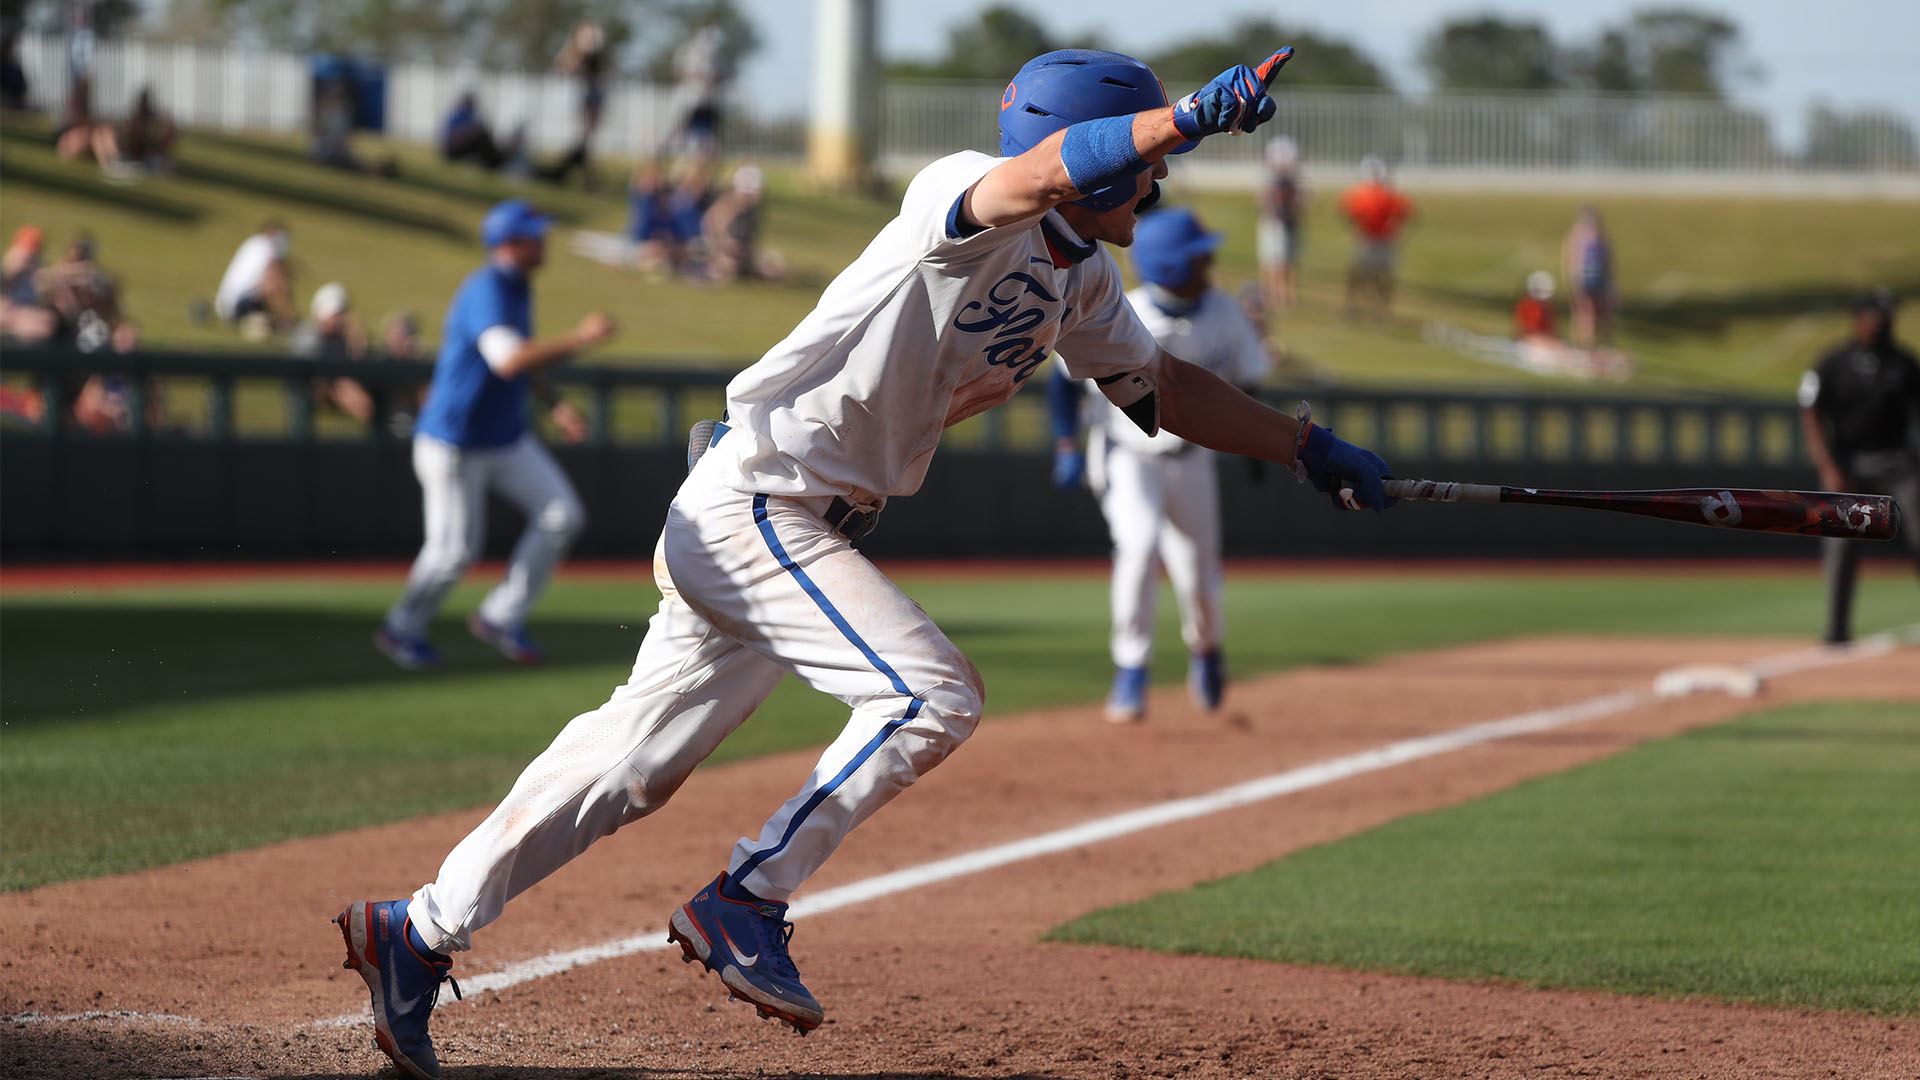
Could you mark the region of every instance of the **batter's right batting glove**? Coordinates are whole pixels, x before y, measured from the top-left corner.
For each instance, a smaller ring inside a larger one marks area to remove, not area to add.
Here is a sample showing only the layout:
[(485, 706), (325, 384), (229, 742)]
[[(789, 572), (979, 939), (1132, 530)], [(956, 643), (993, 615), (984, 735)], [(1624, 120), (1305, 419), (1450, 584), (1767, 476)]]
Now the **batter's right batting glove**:
[(1239, 134), (1251, 131), (1274, 116), (1277, 106), (1267, 93), (1275, 75), (1291, 56), (1294, 50), (1288, 45), (1274, 53), (1256, 68), (1238, 65), (1223, 72), (1199, 90), (1180, 99), (1173, 107), (1174, 122), (1178, 130), (1190, 140), (1224, 132)]
[[(1334, 436), (1330, 428), (1321, 427), (1303, 419), (1302, 437), (1296, 451), (1295, 467), (1300, 477), (1317, 489), (1330, 495), (1336, 506), (1349, 509), (1361, 506), (1382, 512), (1397, 501), (1387, 498), (1383, 482), (1392, 476), (1387, 464), (1374, 452), (1343, 441)], [(1342, 496), (1343, 489), (1351, 489), (1353, 502), (1349, 503)]]

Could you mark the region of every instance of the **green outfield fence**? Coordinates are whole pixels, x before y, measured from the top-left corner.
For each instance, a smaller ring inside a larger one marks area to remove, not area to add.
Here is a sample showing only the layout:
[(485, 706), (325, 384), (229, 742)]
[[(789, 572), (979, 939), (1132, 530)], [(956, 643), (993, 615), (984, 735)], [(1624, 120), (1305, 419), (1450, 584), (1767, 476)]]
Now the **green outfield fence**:
[[(9, 347), (0, 357), (8, 410), (0, 434), (0, 545), (11, 558), (404, 556), (419, 541), (418, 497), (407, 448), (410, 422), (433, 368), (428, 362), (302, 360), (270, 354), (148, 351), (122, 355)], [(1477, 391), (1274, 387), (1264, 397), (1288, 412), (1302, 398), (1342, 436), (1379, 450), (1402, 476), (1561, 487), (1810, 486), (1794, 403), (1783, 399)], [(914, 555), (1101, 553), (1104, 529), (1090, 497), (1053, 491), (1047, 483), (1050, 436), (1042, 393), (1031, 391), (950, 431), (921, 497), (889, 506), (879, 546)], [(1735, 553), (1765, 553), (1777, 538), (1722, 535), (1571, 512), (1429, 506), (1397, 517), (1418, 529), (1329, 524), (1326, 515), (1301, 510), (1310, 493), (1274, 476), (1259, 482), (1231, 465), (1222, 473), (1229, 549), (1238, 553), (1443, 554), (1459, 553), (1690, 554), (1708, 540)], [(733, 367), (633, 366), (566, 366), (551, 374), (555, 390), (583, 408), (592, 425), (585, 444), (555, 447), (595, 517), (581, 550), (596, 554), (645, 553), (682, 472), (686, 428), (701, 417), (718, 415)], [(315, 386), (344, 376), (361, 382), (377, 406), (367, 425), (315, 406)], [(72, 403), (96, 379), (124, 405), (124, 425), (100, 434), (73, 421)], [(518, 527), (504, 518), (491, 533), (504, 544)]]

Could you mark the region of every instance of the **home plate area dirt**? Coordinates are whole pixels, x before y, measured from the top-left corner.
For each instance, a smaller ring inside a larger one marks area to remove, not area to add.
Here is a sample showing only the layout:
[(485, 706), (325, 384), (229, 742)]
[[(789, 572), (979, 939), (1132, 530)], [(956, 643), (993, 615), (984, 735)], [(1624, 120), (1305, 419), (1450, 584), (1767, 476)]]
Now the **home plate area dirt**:
[[(666, 950), (641, 951), (469, 997), (436, 1015), (434, 1030), (448, 1078), (1033, 1077), (1920, 1077), (1920, 1023), (1856, 1015), (1634, 998), (1043, 943), (1046, 930), (1088, 911), (1246, 870), (1294, 850), (1499, 789), (1766, 704), (1840, 697), (1920, 701), (1920, 651), (1910, 647), (1770, 678), (1758, 702), (1714, 694), (1650, 701), (1540, 731), (1450, 750), (1255, 802), (800, 917), (794, 957), (828, 1011), (827, 1024), (804, 1040), (761, 1020)], [(485, 811), (485, 807), (1, 897), (0, 1072), (9, 1077), (363, 1077), (393, 1074), (361, 1019), (367, 996), (357, 974), (342, 970), (333, 915), (349, 899), (407, 894)], [(1396, 657), (1365, 666), (1296, 671), (1237, 684), (1225, 716), (1195, 713), (1174, 687), (1156, 695), (1148, 724), (1115, 729), (1091, 705), (1002, 718), (984, 725), (962, 751), (856, 832), (812, 884), (812, 892), (1426, 735), (1639, 688), (1679, 662), (1735, 664), (1801, 650), (1799, 643), (1767, 640), (1523, 639)], [(527, 959), (663, 929), (670, 908), (712, 877), (732, 844), (793, 790), (813, 755), (789, 754), (701, 771), (666, 809), (610, 838), (514, 903), (455, 969), (470, 980)]]

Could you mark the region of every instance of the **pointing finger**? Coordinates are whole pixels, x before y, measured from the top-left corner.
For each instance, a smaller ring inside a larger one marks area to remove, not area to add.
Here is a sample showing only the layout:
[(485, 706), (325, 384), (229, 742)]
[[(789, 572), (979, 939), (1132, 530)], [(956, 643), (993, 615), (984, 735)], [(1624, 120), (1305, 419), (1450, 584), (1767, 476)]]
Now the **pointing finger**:
[(1256, 68), (1256, 73), (1261, 80), (1264, 87), (1270, 87), (1274, 77), (1293, 55), (1294, 50), (1292, 46), (1285, 46), (1273, 54)]

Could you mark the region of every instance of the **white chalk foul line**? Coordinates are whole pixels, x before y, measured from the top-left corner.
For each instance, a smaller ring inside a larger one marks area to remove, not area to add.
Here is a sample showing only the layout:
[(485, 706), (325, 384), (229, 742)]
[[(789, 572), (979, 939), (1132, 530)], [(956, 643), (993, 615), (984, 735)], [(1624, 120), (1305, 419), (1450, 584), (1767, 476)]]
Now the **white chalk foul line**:
[(0, 1017), (0, 1023), (19, 1025), (65, 1024), (90, 1022), (175, 1024), (198, 1026), (203, 1023), (199, 1019), (181, 1015), (130, 1010), (89, 1010), (75, 1013), (52, 1014), (30, 1011)]
[[(1029, 837), (894, 871), (807, 895), (793, 902), (788, 913), (795, 918), (817, 915), (1028, 860), (1243, 807), (1434, 756), (1621, 713), (1660, 700), (1651, 689), (1633, 689), (1406, 740), (1295, 768), (1199, 795), (1154, 804)], [(661, 928), (589, 946), (528, 959), (461, 980), (463, 992), (497, 991), (596, 963), (671, 948)], [(1754, 660), (1743, 667), (1763, 678), (1872, 658), (1891, 651), (1920, 624), (1866, 638), (1851, 646), (1801, 650)], [(363, 1010), (315, 1021), (313, 1027), (340, 1027), (366, 1023), (367, 1015)]]

